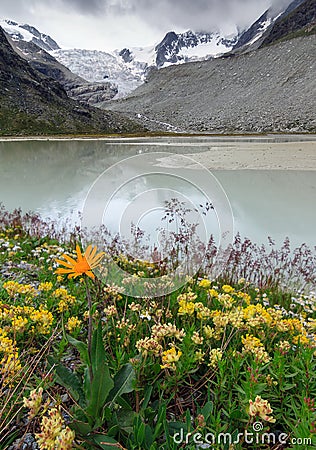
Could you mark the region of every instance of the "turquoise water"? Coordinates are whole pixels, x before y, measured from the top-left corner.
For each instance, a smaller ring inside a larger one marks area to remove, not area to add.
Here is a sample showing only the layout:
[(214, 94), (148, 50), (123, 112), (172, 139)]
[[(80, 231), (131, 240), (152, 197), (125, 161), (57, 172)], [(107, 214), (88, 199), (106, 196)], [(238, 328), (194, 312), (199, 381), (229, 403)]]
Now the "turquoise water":
[[(181, 198), (192, 209), (211, 200), (213, 190), (222, 190), (220, 195), (226, 195), (231, 206), (234, 225), (234, 233), (238, 232), (258, 243), (266, 243), (268, 235), (280, 243), (287, 235), (295, 246), (304, 243), (312, 246), (316, 245), (315, 227), (316, 219), (316, 171), (248, 170), (225, 170), (208, 172), (202, 168), (181, 169), (181, 163), (176, 171), (173, 167), (165, 174), (161, 169), (164, 158), (161, 154), (148, 159), (146, 155), (153, 152), (165, 152), (187, 155), (209, 148), (205, 146), (206, 138), (192, 138), (192, 145), (181, 146), (181, 137), (175, 142), (168, 137), (153, 142), (132, 140), (108, 141), (93, 140), (73, 141), (42, 141), (0, 142), (0, 200), (9, 210), (20, 206), (24, 211), (32, 210), (51, 218), (69, 218), (73, 221), (77, 220), (79, 211), (83, 210), (87, 196), (98, 177), (103, 178), (102, 192), (89, 199), (89, 214), (93, 216), (95, 211), (102, 211), (102, 222), (113, 231), (126, 232), (130, 220), (136, 221), (139, 226), (157, 237), (165, 201), (175, 197)], [(223, 231), (220, 227), (220, 220), (214, 211), (209, 211), (206, 229), (218, 236)], [(138, 157), (122, 164), (118, 162), (134, 156)]]

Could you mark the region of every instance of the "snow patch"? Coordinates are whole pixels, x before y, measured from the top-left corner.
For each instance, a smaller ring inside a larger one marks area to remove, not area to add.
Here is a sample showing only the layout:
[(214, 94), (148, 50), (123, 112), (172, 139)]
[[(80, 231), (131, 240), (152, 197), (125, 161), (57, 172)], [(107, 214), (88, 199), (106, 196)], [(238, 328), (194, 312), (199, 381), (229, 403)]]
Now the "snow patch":
[(2, 19), (1, 21), (0, 19), (0, 25), (11, 37), (14, 41), (18, 41), (22, 39), (23, 40), (28, 42), (32, 41), (34, 35), (20, 26), (20, 24), (10, 20), (6, 20)]

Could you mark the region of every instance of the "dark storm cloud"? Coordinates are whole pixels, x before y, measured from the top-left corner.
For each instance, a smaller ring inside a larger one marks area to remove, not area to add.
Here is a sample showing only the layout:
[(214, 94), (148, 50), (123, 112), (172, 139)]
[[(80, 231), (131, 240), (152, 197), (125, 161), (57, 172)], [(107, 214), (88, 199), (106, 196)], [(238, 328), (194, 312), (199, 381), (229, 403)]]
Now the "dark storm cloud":
[(180, 28), (191, 28), (195, 30), (209, 30), (214, 27), (232, 24), (236, 24), (241, 27), (247, 26), (263, 12), (267, 7), (272, 6), (275, 11), (283, 8), (289, 4), (292, 0), (57, 0), (58, 3), (68, 9), (73, 8), (84, 13), (95, 14), (99, 14), (101, 11), (108, 14), (133, 14), (140, 17), (147, 22), (156, 28), (172, 28), (172, 26)]
[(10, 3), (10, 9), (18, 11), (22, 9), (26, 11), (33, 7), (40, 6), (43, 8), (46, 4), (48, 8), (55, 8), (69, 13), (73, 12), (77, 12), (91, 16), (96, 16), (103, 14), (110, 16), (132, 14), (139, 17), (152, 26), (158, 29), (163, 29), (175, 27), (182, 28), (191, 28), (196, 31), (201, 30), (210, 30), (210, 28), (227, 24), (236, 24), (241, 27), (246, 26), (253, 22), (264, 10), (270, 6), (275, 10), (281, 9), (289, 4), (292, 0), (56, 0), (52, 3), (47, 1), (39, 0), (16, 0)]
[(245, 26), (249, 25), (262, 14), (264, 10), (272, 6), (274, 10), (280, 10), (289, 4), (293, 0), (191, 0), (159, 0), (159, 2), (144, 0), (132, 0), (129, 2), (133, 5), (134, 11), (150, 22), (154, 25), (159, 21), (168, 22), (170, 26), (173, 24), (183, 28), (191, 28), (195, 30), (209, 30), (214, 27), (233, 23), (241, 26)]

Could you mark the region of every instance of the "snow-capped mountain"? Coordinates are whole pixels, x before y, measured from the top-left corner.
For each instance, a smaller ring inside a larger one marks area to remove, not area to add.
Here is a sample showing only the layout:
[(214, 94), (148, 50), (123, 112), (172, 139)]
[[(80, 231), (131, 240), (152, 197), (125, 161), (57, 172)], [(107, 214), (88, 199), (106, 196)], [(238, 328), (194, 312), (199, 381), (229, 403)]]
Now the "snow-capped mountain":
[(234, 46), (234, 50), (239, 49), (247, 50), (252, 50), (261, 45), (262, 41), (273, 27), (276, 22), (280, 21), (283, 17), (288, 15), (306, 0), (295, 0), (290, 3), (286, 9), (282, 11), (278, 11), (272, 8), (267, 9), (253, 24), (240, 35), (237, 42)]
[(27, 24), (18, 24), (17, 22), (10, 20), (0, 20), (0, 25), (11, 37), (14, 41), (18, 41), (22, 40), (28, 42), (33, 42), (39, 47), (46, 51), (51, 51), (56, 50), (60, 48), (56, 42), (49, 36), (40, 32), (34, 27)]
[(235, 35), (226, 37), (217, 32), (211, 33), (203, 33), (190, 31), (178, 34), (174, 32), (167, 33), (163, 40), (155, 47), (156, 56), (155, 61), (156, 67), (161, 68), (173, 64), (185, 63), (185, 62), (211, 58), (219, 56), (231, 50), (237, 41), (237, 31)]
[[(41, 47), (31, 37), (29, 32), (21, 34), (17, 32), (17, 27), (21, 28), (20, 25), (10, 25), (7, 20), (4, 25), (5, 29), (6, 37), (11, 45), (12, 49), (34, 69), (47, 77), (56, 81), (63, 87), (69, 97), (74, 99), (84, 104), (88, 104), (94, 106), (100, 106), (100, 104), (113, 98), (118, 92), (117, 86), (105, 80), (101, 82), (89, 82), (83, 78), (73, 73), (67, 68), (56, 60), (53, 56)], [(38, 32), (42, 37), (46, 37), (45, 42), (55, 42), (49, 37)]]
[(269, 10), (266, 10), (251, 26), (251, 27), (244, 31), (240, 36), (237, 42), (234, 47), (234, 49), (240, 48), (245, 46), (249, 46), (253, 44), (260, 39), (269, 26), (274, 22), (275, 18), (269, 17), (268, 18)]
[[(71, 97), (78, 97), (79, 101), (88, 99), (88, 103), (98, 105), (99, 101), (111, 98), (117, 93), (118, 98), (126, 95), (144, 82), (144, 71), (147, 65), (135, 62), (125, 63), (119, 55), (99, 51), (83, 50), (62, 50), (56, 42), (49, 36), (26, 24), (20, 24), (11, 20), (0, 20), (0, 25), (11, 39), (14, 49), (35, 68), (46, 75), (55, 79), (61, 83)], [(71, 77), (71, 73), (64, 72), (62, 65), (77, 76), (81, 77), (81, 80)]]
[(50, 52), (58, 61), (67, 67), (74, 73), (91, 82), (98, 82), (106, 80), (117, 85), (119, 93), (116, 98), (125, 96), (144, 82), (149, 69), (153, 67), (160, 69), (172, 64), (181, 64), (190, 61), (202, 60), (218, 56), (231, 50), (237, 39), (237, 35), (225, 37), (217, 33), (195, 33), (191, 31), (178, 34), (171, 32), (167, 33), (163, 40), (156, 45), (147, 47), (136, 47), (126, 48), (109, 53), (101, 51), (78, 49), (65, 50), (61, 49)]
[(290, 14), (297, 6), (308, 0), (295, 0), (283, 11), (276, 11), (270, 8), (266, 11), (247, 29), (241, 32), (236, 31), (233, 35), (225, 36), (219, 32), (194, 32), (190, 30), (182, 33), (168, 32), (161, 42), (149, 47), (128, 47), (111, 52), (80, 49), (61, 49), (52, 38), (40, 32), (35, 28), (26, 24), (22, 25), (10, 20), (1, 20), (0, 24), (14, 41), (25, 41), (34, 43), (39, 47), (47, 51), (61, 64), (68, 68), (72, 72), (91, 83), (103, 83), (108, 82), (118, 93), (115, 98), (124, 97), (143, 83), (147, 75), (152, 68), (159, 69), (175, 64), (181, 64), (192, 61), (202, 60), (219, 57), (232, 51), (236, 53), (252, 50), (260, 46), (274, 25), (283, 17)]
[(74, 73), (91, 82), (109, 82), (116, 85), (118, 89), (118, 97), (125, 96), (144, 82), (147, 65), (138, 61), (125, 62), (118, 52), (109, 53), (95, 50), (74, 49), (66, 50), (60, 49), (52, 52), (50, 54)]

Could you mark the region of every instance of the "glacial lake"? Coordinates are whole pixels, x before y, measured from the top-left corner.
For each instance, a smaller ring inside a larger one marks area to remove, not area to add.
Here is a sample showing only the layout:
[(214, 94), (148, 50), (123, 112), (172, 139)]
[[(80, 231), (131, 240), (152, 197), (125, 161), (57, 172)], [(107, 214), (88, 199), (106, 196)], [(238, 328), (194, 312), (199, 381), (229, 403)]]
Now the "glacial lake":
[[(193, 161), (194, 154), (211, 150), (216, 143), (236, 142), (235, 138), (208, 137), (176, 138), (163, 137), (150, 139), (45, 140), (0, 141), (0, 200), (9, 211), (20, 206), (25, 211), (33, 210), (43, 216), (61, 221), (67, 218), (78, 223), (78, 211), (84, 211), (85, 224), (92, 222), (105, 224), (112, 232), (127, 233), (131, 221), (156, 237), (164, 214), (165, 202), (177, 197), (189, 208), (197, 208), (197, 214), (204, 220), (203, 207), (209, 202), (215, 205), (215, 212), (205, 226), (208, 231), (218, 237), (228, 227), (230, 234), (238, 232), (256, 242), (267, 244), (268, 235), (279, 244), (288, 236), (293, 247), (303, 243), (316, 246), (316, 170), (208, 170)], [(298, 137), (275, 137), (266, 138), (241, 138), (238, 142), (275, 142), (300, 141)]]

